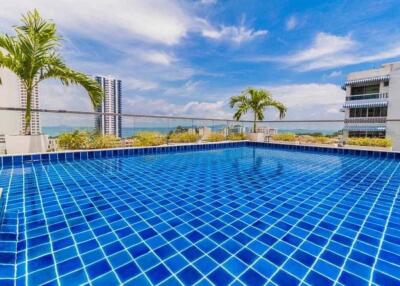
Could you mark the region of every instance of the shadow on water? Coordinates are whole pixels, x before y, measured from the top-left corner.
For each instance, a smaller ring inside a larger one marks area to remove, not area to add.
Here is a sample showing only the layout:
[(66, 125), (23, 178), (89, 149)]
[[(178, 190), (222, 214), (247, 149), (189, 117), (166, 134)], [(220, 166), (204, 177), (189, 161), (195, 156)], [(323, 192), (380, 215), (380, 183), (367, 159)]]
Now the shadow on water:
[(232, 164), (233, 174), (235, 178), (239, 184), (244, 185), (250, 186), (258, 188), (273, 181), (284, 174), (284, 165), (279, 161), (268, 160), (268, 157), (261, 155), (257, 155), (255, 147), (252, 151), (251, 158), (252, 162), (249, 164), (244, 164), (240, 161), (247, 158), (246, 157), (240, 158), (235, 159)]

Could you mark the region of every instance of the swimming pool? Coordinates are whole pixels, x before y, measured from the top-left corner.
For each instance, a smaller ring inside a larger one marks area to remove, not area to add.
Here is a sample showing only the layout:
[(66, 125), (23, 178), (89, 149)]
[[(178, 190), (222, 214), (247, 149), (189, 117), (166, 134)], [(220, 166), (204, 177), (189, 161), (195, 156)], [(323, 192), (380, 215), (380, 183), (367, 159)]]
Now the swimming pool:
[(49, 284), (74, 285), (78, 284), (109, 285), (194, 285), (296, 285), (300, 284), (323, 285), (339, 284), (350, 285), (400, 285), (400, 160), (247, 146), (211, 150), (140, 156), (126, 156), (75, 161), (33, 163), (29, 161), (13, 166), (4, 166), (0, 172), (0, 187), (4, 188), (3, 200), (5, 204), (4, 219), (0, 231), (0, 285)]

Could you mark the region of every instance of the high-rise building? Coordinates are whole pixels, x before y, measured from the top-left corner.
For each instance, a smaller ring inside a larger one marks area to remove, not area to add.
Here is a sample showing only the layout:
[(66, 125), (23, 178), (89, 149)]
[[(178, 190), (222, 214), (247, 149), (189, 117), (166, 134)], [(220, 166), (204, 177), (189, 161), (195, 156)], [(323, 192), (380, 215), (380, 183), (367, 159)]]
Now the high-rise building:
[[(40, 116), (38, 112), (31, 112), (31, 118), (30, 129), (31, 135), (37, 135), (41, 134), (40, 117)], [(26, 108), (27, 106), (27, 94), (26, 89), (20, 82), (19, 86), (20, 98), (20, 102), (21, 108)], [(34, 109), (39, 109), (39, 95), (38, 88), (37, 84), (34, 88), (31, 100), (31, 108)], [(25, 112), (21, 112), (21, 132), (22, 134), (25, 129), (26, 123), (25, 116)]]
[[(16, 75), (8, 69), (0, 68), (0, 77), (2, 81), (2, 85), (0, 85), (0, 106), (7, 107), (26, 108), (27, 104), (27, 99), (26, 90)], [(25, 112), (7, 111), (0, 111), (0, 134), (5, 135), (18, 135), (24, 133), (25, 125)], [(30, 127), (32, 135), (37, 135), (41, 133), (40, 116), (38, 112), (32, 112), (31, 117), (31, 125)], [(38, 87), (36, 86), (32, 95), (31, 108), (35, 109), (39, 108), (39, 96)]]
[(351, 137), (387, 137), (392, 139), (393, 145), (393, 150), (400, 150), (400, 122), (397, 120), (400, 119), (400, 62), (383, 64), (380, 68), (361, 71), (348, 74), (347, 79), (343, 87), (346, 92), (346, 100), (343, 107), (345, 114), (344, 138)]
[(111, 113), (115, 115), (101, 115), (96, 117), (95, 122), (95, 128), (101, 133), (105, 135), (114, 135), (121, 138), (122, 132), (122, 117), (114, 114), (121, 114), (121, 108), (122, 86), (121, 81), (110, 77), (97, 76), (96, 79), (101, 86), (104, 92), (104, 96), (103, 100), (101, 104), (95, 111), (105, 113)]

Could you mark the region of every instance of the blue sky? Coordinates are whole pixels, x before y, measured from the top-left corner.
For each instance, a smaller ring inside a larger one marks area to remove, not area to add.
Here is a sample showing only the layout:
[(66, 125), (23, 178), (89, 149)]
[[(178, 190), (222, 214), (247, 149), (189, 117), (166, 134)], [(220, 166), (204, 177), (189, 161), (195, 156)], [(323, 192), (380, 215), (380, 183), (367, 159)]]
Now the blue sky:
[[(59, 0), (10, 1), (0, 0), (2, 7), (0, 14), (0, 26), (2, 31), (11, 33), (10, 25), (18, 23), (20, 15), (30, 9), (37, 8), (43, 16), (55, 20), (64, 39), (63, 56), (72, 67), (90, 74), (110, 75), (122, 79), (124, 88), (123, 109), (124, 113), (206, 116), (221, 118), (230, 118), (232, 112), (228, 106), (229, 97), (249, 86), (268, 88), (275, 98), (285, 103), (289, 108), (288, 119), (341, 118), (340, 107), (344, 99), (344, 94), (340, 87), (347, 73), (367, 68), (377, 67), (382, 63), (400, 60), (400, 9), (396, 0), (323, 1), (311, 0), (304, 1), (208, 0), (197, 1), (125, 0), (110, 1), (106, 0), (89, 1)], [(40, 86), (41, 107), (90, 110), (89, 101), (80, 88), (63, 87), (52, 80)], [(275, 118), (276, 114), (272, 111), (267, 118)]]

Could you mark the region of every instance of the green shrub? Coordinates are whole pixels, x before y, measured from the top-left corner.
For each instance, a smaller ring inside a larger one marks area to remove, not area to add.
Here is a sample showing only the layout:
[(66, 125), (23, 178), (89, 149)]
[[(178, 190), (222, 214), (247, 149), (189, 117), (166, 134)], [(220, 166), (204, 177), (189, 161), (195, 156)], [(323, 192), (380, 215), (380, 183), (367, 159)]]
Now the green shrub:
[(287, 141), (291, 142), (296, 141), (297, 138), (295, 134), (293, 133), (282, 133), (280, 134), (276, 134), (272, 136), (272, 139), (275, 141)]
[(90, 133), (85, 131), (81, 131), (77, 130), (78, 131), (63, 133), (58, 136), (58, 146), (63, 149), (71, 150), (86, 149), (97, 149), (110, 148), (121, 147), (121, 140), (113, 135), (102, 135), (94, 133)]
[(304, 135), (300, 135), (299, 138), (300, 142), (305, 143), (323, 144), (327, 144), (333, 141), (332, 140), (332, 139), (328, 137), (324, 136), (316, 136)]
[(198, 134), (186, 132), (181, 132), (183, 133), (173, 133), (169, 135), (168, 140), (171, 143), (191, 143), (196, 142), (198, 141), (200, 137)]
[(349, 145), (365, 146), (382, 147), (390, 147), (392, 146), (392, 142), (391, 139), (387, 138), (360, 138), (352, 137), (354, 138), (349, 138), (346, 143)]
[(157, 132), (139, 132), (133, 137), (134, 141), (133, 142), (133, 146), (157, 146), (159, 145), (166, 144), (166, 137), (163, 135)]
[(77, 131), (63, 133), (58, 136), (58, 146), (63, 149), (72, 150), (83, 149), (87, 149), (89, 145), (89, 134), (88, 132), (76, 130)]
[(112, 148), (121, 147), (121, 140), (115, 136), (113, 135), (103, 135), (93, 134), (90, 138), (89, 144), (89, 148), (94, 149), (99, 149)]
[(213, 132), (208, 135), (207, 136), (205, 140), (205, 141), (212, 142), (224, 141), (225, 140), (225, 136), (223, 134), (215, 132)]
[(246, 134), (242, 133), (232, 133), (228, 135), (226, 139), (229, 140), (234, 141), (243, 140), (247, 140), (248, 138)]

